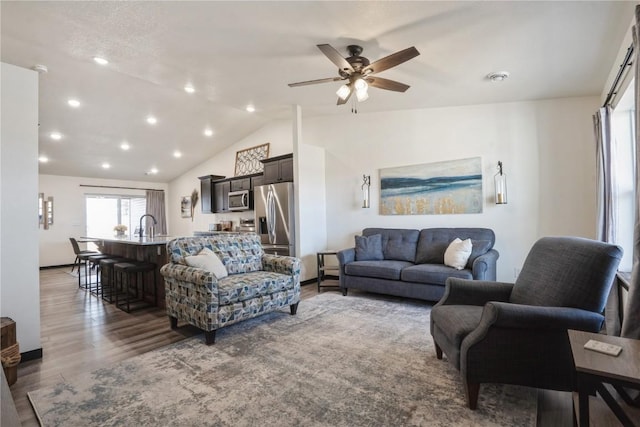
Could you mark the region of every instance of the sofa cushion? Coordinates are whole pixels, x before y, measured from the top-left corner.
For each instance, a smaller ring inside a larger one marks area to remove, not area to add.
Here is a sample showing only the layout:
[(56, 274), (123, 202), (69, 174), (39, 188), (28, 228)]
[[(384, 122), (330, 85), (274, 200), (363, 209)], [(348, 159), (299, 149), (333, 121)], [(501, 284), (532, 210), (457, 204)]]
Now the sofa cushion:
[(204, 248), (196, 255), (185, 256), (185, 260), (187, 265), (212, 272), (218, 279), (229, 276), (225, 266), (214, 252), (207, 248)]
[(378, 234), (367, 236), (355, 236), (355, 261), (362, 261), (383, 260), (384, 258), (382, 250), (382, 236)]
[(403, 269), (413, 265), (413, 263), (403, 261), (384, 260), (380, 261), (355, 261), (350, 263), (345, 266), (345, 274), (349, 275), (365, 277), (373, 277), (383, 279), (396, 280), (400, 280), (400, 276)]
[(376, 228), (367, 228), (362, 231), (363, 236), (369, 236), (379, 234), (382, 236), (382, 249), (385, 260), (389, 260), (408, 261), (413, 263), (416, 257), (416, 249), (420, 231), (411, 229), (398, 229)]
[(466, 265), (472, 250), (472, 246), (471, 239), (462, 240), (456, 237), (449, 245), (444, 254), (444, 264), (447, 266), (452, 267), (458, 270), (462, 270)]
[(167, 251), (170, 256), (170, 262), (187, 265), (185, 257), (198, 254), (204, 248), (210, 249), (215, 253), (225, 266), (229, 274), (234, 274), (261, 270), (262, 266), (261, 259), (264, 252), (261, 245), (260, 236), (256, 234), (245, 233), (241, 234), (217, 234), (212, 236), (192, 237), (182, 237), (174, 239), (167, 244)]
[(416, 264), (444, 264), (444, 253), (451, 242), (456, 238), (464, 240), (469, 238), (473, 240), (485, 240), (491, 242), (491, 244), (487, 251), (492, 248), (495, 241), (495, 235), (493, 230), (484, 228), (428, 228), (420, 231), (417, 245), (415, 261)]
[(248, 300), (256, 297), (268, 295), (284, 290), (293, 288), (293, 281), (292, 276), (279, 273), (263, 271), (256, 271), (243, 274), (231, 275), (219, 280), (218, 283), (218, 297), (220, 306)]
[(452, 277), (467, 279), (474, 279), (471, 270), (467, 269), (459, 270), (440, 264), (420, 264), (405, 267), (401, 273), (401, 281), (410, 282), (432, 284), (444, 285), (447, 278)]

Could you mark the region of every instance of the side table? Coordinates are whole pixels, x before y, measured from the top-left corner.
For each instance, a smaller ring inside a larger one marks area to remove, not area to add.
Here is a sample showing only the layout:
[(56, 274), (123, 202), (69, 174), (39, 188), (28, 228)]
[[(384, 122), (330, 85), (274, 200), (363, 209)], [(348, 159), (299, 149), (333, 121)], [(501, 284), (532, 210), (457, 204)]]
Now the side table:
[[(568, 333), (577, 375), (579, 422), (580, 427), (589, 427), (589, 395), (597, 392), (613, 412), (623, 426), (631, 426), (635, 425), (604, 385), (604, 383), (611, 384), (626, 403), (632, 406), (637, 406), (638, 402), (631, 399), (623, 388), (640, 389), (640, 340), (636, 340), (568, 329)], [(620, 346), (624, 349), (618, 356), (612, 356), (585, 349), (584, 344), (591, 339)]]
[(339, 288), (339, 286), (331, 285), (322, 285), (322, 281), (324, 281), (327, 276), (326, 272), (334, 272), (336, 273), (330, 276), (339, 277), (339, 265), (327, 265), (325, 262), (325, 256), (336, 256), (338, 251), (330, 250), (326, 251), (322, 251), (317, 253), (317, 280), (318, 292), (320, 292), (322, 288)]

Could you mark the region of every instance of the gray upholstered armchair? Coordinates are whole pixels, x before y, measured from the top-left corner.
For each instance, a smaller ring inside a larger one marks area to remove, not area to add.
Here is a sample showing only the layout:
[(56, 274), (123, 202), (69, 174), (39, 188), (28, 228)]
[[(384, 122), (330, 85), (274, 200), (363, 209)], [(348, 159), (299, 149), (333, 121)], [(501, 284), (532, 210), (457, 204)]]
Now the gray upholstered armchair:
[(575, 389), (575, 376), (567, 329), (572, 329), (599, 332), (604, 319), (602, 312), (622, 254), (618, 246), (576, 237), (545, 237), (536, 242), (527, 257), (516, 284), (448, 278), (444, 295), (431, 311), (431, 331), (439, 360), (443, 354), (460, 370), (469, 407), (476, 409), (480, 383), (496, 383), (515, 384), (547, 389), (570, 391)]

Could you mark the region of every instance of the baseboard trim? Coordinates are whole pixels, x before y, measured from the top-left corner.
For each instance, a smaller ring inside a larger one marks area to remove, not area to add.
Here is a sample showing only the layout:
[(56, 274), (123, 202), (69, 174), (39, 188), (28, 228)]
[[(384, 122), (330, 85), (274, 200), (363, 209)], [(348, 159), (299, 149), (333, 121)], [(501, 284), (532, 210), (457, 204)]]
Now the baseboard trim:
[(43, 355), (43, 351), (41, 347), (37, 349), (33, 350), (22, 353), (21, 354), (21, 359), (20, 363), (21, 363), (33, 360), (42, 359)]
[(75, 265), (76, 264), (63, 264), (61, 265), (47, 266), (43, 266), (39, 267), (40, 270), (53, 269), (65, 267), (69, 267), (69, 268)]

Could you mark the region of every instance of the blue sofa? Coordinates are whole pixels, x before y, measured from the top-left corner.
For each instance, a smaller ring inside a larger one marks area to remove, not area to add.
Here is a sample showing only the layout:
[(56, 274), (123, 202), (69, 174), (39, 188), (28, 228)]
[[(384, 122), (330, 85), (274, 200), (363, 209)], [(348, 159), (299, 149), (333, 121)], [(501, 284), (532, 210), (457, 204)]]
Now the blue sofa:
[[(365, 228), (362, 232), (362, 237), (381, 235), (383, 260), (357, 260), (356, 247), (338, 251), (337, 256), (340, 267), (340, 285), (343, 295), (347, 295), (348, 289), (358, 289), (371, 292), (434, 301), (438, 301), (444, 294), (446, 278), (451, 277), (467, 279), (496, 281), (496, 264), (499, 254), (493, 247), (495, 242), (495, 235), (492, 230), (484, 228), (429, 228), (420, 230), (409, 229)], [(448, 246), (456, 238), (472, 240), (473, 249), (466, 266), (461, 271), (444, 265), (444, 254)]]

